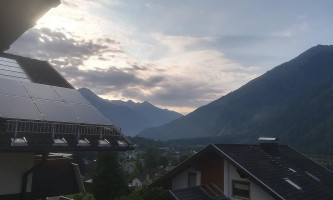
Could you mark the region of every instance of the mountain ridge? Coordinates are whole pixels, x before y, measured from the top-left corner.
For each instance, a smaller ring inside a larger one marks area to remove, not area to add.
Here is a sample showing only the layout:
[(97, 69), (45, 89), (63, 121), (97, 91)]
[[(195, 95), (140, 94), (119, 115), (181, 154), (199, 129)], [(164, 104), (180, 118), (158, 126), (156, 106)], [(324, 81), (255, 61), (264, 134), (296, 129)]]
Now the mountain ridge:
[(114, 125), (121, 127), (122, 131), (127, 135), (132, 136), (136, 135), (139, 131), (149, 127), (157, 126), (171, 121), (179, 117), (184, 116), (179, 113), (165, 109), (161, 109), (146, 101), (141, 103), (137, 102), (137, 103), (130, 100), (126, 102), (119, 100), (110, 100), (104, 99), (98, 96), (90, 90), (86, 88), (81, 88), (77, 90), (94, 106), (111, 121)]
[[(306, 144), (307, 140), (296, 141), (297, 137), (292, 135), (308, 137), (314, 132), (318, 133), (318, 124), (313, 124), (311, 128), (299, 123), (297, 117), (306, 120), (307, 124), (317, 123), (328, 123), (333, 112), (329, 110), (323, 111), (318, 105), (314, 107), (317, 112), (321, 112), (324, 118), (320, 116), (320, 121), (318, 122), (319, 116), (315, 119), (309, 119), (299, 106), (303, 105), (310, 109), (308, 105), (310, 101), (325, 102), (325, 107), (333, 108), (329, 100), (333, 100), (330, 93), (328, 92), (333, 84), (333, 46), (325, 45), (319, 45), (309, 49), (295, 58), (270, 70), (237, 89), (222, 97), (206, 105), (199, 108), (187, 115), (162, 126), (146, 129), (140, 132), (139, 136), (162, 140), (192, 138), (199, 137), (209, 137), (233, 135), (241, 136), (240, 142), (252, 142), (259, 136), (279, 136), (285, 143)], [(300, 128), (295, 127), (288, 130), (288, 122), (284, 119), (289, 117), (289, 121), (299, 125)], [(311, 96), (310, 93), (316, 93), (316, 95)], [(298, 116), (294, 112), (302, 114)], [(277, 131), (286, 132), (282, 134)]]

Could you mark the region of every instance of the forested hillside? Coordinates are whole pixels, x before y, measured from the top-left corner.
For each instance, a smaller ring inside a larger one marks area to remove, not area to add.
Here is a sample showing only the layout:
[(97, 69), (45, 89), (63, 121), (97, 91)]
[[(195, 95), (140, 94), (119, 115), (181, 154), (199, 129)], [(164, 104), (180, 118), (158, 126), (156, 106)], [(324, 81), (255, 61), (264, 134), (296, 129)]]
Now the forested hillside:
[(236, 138), (236, 142), (242, 143), (255, 142), (258, 136), (271, 136), (278, 137), (281, 143), (290, 144), (302, 150), (314, 152), (332, 153), (333, 149), (333, 46), (327, 46), (319, 45), (308, 50), (292, 60), (276, 67), (238, 89), (219, 99), (205, 106), (199, 108), (195, 111), (170, 123), (158, 127), (146, 129), (139, 134), (140, 136), (163, 140), (202, 137), (219, 137)]

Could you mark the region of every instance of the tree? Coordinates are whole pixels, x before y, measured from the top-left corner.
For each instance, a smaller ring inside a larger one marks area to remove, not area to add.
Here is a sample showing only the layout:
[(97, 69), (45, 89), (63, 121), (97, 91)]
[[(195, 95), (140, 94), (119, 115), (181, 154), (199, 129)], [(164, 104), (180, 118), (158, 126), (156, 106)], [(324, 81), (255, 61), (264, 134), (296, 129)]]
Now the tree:
[(117, 152), (101, 152), (97, 154), (97, 159), (96, 168), (93, 176), (92, 191), (96, 200), (112, 200), (120, 196), (125, 194), (129, 191), (126, 179), (123, 171), (119, 163), (118, 156)]
[(160, 154), (159, 153), (159, 149), (155, 147), (147, 147), (145, 151), (143, 156), (144, 158), (144, 165), (146, 169), (156, 169), (158, 167), (160, 159), (159, 161)]
[(132, 192), (126, 195), (117, 198), (117, 200), (150, 200), (155, 198), (165, 192), (165, 191), (166, 190), (161, 187), (150, 187), (151, 183), (155, 180), (150, 180), (147, 182), (143, 183), (143, 185), (135, 188)]
[(144, 169), (143, 165), (140, 159), (138, 157), (135, 162), (135, 168), (139, 171), (137, 172), (142, 173)]
[(169, 165), (169, 158), (165, 156), (161, 155), (159, 159), (159, 165), (165, 167)]

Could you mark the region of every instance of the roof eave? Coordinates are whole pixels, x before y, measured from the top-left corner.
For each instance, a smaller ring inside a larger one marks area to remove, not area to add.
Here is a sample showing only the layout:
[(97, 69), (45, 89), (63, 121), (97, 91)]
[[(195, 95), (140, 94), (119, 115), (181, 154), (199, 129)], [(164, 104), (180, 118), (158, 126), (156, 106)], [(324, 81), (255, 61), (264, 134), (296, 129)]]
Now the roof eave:
[(0, 13), (0, 26), (2, 30), (6, 30), (0, 32), (0, 53), (9, 49), (11, 44), (15, 42), (23, 33), (34, 26), (39, 18), (41, 17), (52, 8), (56, 7), (60, 4), (60, 0), (42, 0), (44, 1), (36, 0), (5, 0), (1, 2)]

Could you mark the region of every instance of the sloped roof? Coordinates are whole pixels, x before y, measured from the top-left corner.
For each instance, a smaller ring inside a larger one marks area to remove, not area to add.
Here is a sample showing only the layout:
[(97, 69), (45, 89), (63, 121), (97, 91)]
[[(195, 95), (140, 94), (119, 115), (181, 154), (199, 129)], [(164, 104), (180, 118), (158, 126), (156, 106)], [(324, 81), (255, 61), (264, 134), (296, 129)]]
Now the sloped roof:
[(333, 172), (320, 165), (296, 150), (288, 146), (282, 145), (278, 145), (278, 153), (275, 157), (265, 151), (258, 145), (219, 144), (214, 145), (210, 145), (196, 154), (156, 181), (153, 185), (162, 185), (170, 180), (174, 176), (180, 173), (185, 169), (199, 161), (209, 154), (216, 154), (232, 163), (239, 171), (255, 182), (275, 198), (283, 200), (292, 200), (333, 199)]
[(0, 52), (2, 52), (9, 49), (10, 45), (18, 39), (25, 31), (34, 26), (37, 20), (49, 10), (53, 7), (60, 5), (60, 0), (1, 0), (0, 13)]
[(33, 59), (4, 53), (0, 53), (0, 151), (33, 151), (40, 150), (51, 151), (96, 150), (124, 150), (133, 149), (132, 144), (121, 132), (121, 129), (115, 126), (106, 118), (70, 84), (50, 65), (45, 61), (41, 61)]
[(46, 61), (43, 61), (25, 57), (6, 53), (0, 53), (0, 57), (12, 59), (16, 61), (21, 67), (32, 82), (40, 84), (49, 85), (60, 87), (68, 88), (70, 89), (74, 89), (74, 87), (58, 72)]
[[(258, 180), (259, 184), (277, 194), (280, 199), (298, 199), (302, 200), (313, 199), (333, 199), (333, 173), (329, 170), (325, 168), (289, 146), (279, 145), (279, 151), (277, 156), (272, 156), (271, 154), (267, 153), (258, 145), (223, 145), (213, 145), (217, 148), (235, 164), (242, 168), (249, 177)], [(292, 183), (297, 184), (296, 188)], [(301, 189), (296, 189), (298, 185)], [(291, 183), (287, 181), (285, 181), (290, 179)]]

